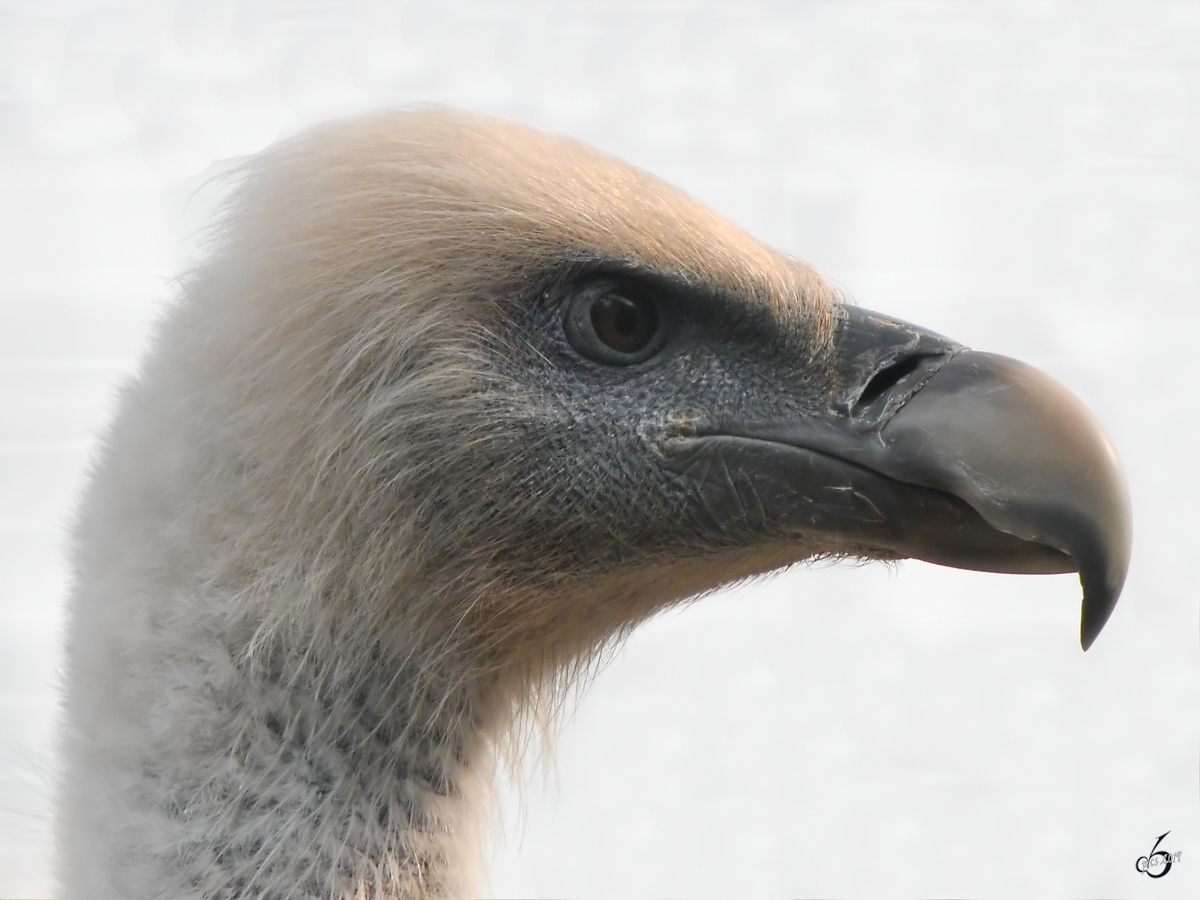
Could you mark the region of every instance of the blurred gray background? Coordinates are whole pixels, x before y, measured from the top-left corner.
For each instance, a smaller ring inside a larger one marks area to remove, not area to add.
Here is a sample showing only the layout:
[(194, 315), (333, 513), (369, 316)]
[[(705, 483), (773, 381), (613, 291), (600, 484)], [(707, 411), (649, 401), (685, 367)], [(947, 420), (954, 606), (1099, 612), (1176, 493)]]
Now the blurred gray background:
[[(814, 263), (859, 303), (1042, 367), (1075, 391), (1104, 422), (1126, 463), (1135, 506), (1135, 555), (1126, 591), (1106, 631), (1086, 656), (1078, 648), (1079, 585), (1075, 576), (1021, 577), (958, 572), (920, 564), (804, 567), (661, 617), (635, 635), (567, 720), (549, 773), (532, 768), (523, 791), (506, 788), (496, 830), (492, 883), (496, 896), (1200, 897), (1200, 731), (1196, 505), (1199, 500), (1196, 347), (1200, 337), (1200, 2), (968, 2), (490, 2), (486, 0), (0, 1), (0, 896), (51, 897), (51, 816), (67, 526), (97, 435), (112, 411), (114, 386), (132, 371), (224, 188), (217, 177), (243, 156), (317, 121), (417, 102), (436, 102), (506, 116), (588, 141), (676, 183), (766, 241)], [(1168, 829), (1163, 848), (1184, 853), (1167, 877), (1151, 882), (1134, 865)]]

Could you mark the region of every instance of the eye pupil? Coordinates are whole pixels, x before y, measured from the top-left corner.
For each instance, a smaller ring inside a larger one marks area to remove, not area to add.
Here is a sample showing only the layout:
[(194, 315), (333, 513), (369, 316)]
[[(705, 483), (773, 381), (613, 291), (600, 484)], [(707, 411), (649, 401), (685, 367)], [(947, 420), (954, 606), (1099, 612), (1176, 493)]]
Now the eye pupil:
[(658, 332), (658, 322), (653, 304), (644, 299), (611, 292), (602, 295), (593, 302), (590, 313), (591, 322), (596, 335), (607, 346), (622, 353), (635, 353), (645, 348)]

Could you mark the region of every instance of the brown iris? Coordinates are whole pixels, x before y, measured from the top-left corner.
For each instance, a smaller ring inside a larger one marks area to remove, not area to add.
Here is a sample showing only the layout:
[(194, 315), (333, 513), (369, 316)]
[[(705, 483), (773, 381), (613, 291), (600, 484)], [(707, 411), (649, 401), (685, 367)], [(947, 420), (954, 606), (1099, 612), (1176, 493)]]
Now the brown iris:
[(598, 296), (591, 305), (590, 320), (597, 338), (610, 348), (624, 354), (634, 354), (646, 348), (658, 331), (658, 317), (653, 303), (646, 299), (613, 292)]

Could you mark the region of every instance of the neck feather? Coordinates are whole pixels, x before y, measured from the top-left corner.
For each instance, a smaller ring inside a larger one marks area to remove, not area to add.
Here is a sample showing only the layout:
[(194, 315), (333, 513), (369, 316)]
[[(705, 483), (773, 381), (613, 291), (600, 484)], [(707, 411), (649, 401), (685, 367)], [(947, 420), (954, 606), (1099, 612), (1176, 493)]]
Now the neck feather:
[[(494, 771), (492, 748), (529, 692), (528, 680), (464, 675), (472, 670), (450, 651), (413, 648), (362, 621), (339, 629), (284, 624), (274, 628), (218, 627), (211, 621), (181, 630), (177, 637), (123, 635), (132, 668), (122, 673), (128, 703), (101, 716), (68, 713), (77, 723), (67, 738), (67, 753), (76, 759), (64, 789), (78, 812), (62, 846), (74, 872), (83, 874), (85, 857), (107, 870), (110, 897), (396, 898), (474, 896), (482, 888), (482, 847)], [(74, 896), (98, 897), (94, 868)], [(71, 692), (76, 705), (87, 703), (86, 689)], [(112, 728), (114, 711), (125, 720)]]

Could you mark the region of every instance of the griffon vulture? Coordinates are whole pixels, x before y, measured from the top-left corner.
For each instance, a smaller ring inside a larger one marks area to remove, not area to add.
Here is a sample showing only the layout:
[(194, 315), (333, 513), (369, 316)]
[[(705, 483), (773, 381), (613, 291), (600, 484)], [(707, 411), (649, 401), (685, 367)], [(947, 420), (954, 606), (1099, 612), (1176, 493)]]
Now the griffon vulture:
[(496, 746), (519, 721), (648, 615), (703, 591), (819, 555), (922, 560), (995, 572), (1079, 572), (1083, 589), (1082, 641), (1086, 650), (1110, 614), (1123, 583), (1130, 543), (1125, 487), (1111, 446), (1081, 403), (1036, 369), (843, 303), (813, 269), (771, 250), (656, 178), (572, 141), (486, 118), (436, 110), (389, 114), (325, 128), (286, 143), (249, 164), (207, 261), (188, 277), (102, 446), (75, 528), (59, 843), (63, 898), (376, 898), (464, 896), (478, 888), (480, 831)]

